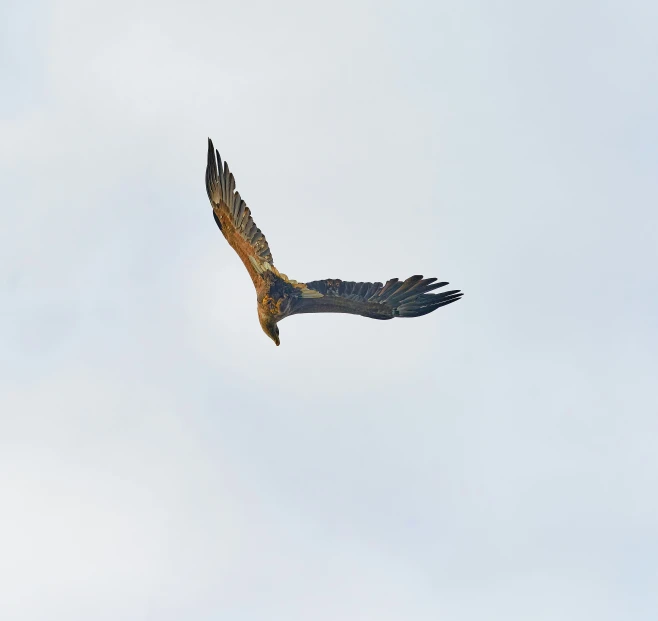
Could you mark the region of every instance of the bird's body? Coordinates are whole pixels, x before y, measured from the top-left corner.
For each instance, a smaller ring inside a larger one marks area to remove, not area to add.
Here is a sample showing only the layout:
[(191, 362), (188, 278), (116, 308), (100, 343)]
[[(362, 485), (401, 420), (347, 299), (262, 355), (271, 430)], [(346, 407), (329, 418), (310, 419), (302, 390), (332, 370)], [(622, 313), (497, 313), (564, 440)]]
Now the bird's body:
[(435, 278), (424, 279), (420, 276), (413, 276), (402, 282), (395, 278), (383, 283), (356, 283), (333, 279), (303, 283), (290, 279), (274, 267), (272, 256), (266, 239), (251, 217), (251, 212), (236, 190), (234, 177), (209, 140), (206, 185), (215, 221), (225, 238), (238, 255), (249, 273), (256, 290), (259, 321), (266, 334), (279, 346), (279, 331), (277, 325), (282, 319), (295, 314), (336, 312), (354, 314), (376, 319), (391, 319), (395, 317), (414, 317), (423, 315), (459, 299), (463, 295), (458, 290), (437, 294), (428, 293), (449, 283), (437, 283)]

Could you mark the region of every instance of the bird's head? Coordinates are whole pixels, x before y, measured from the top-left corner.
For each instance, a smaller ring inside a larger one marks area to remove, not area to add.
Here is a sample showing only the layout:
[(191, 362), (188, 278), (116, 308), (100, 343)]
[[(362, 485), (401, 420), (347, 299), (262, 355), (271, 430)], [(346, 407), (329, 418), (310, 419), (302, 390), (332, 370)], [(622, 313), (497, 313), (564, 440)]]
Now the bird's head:
[(259, 310), (259, 318), (260, 324), (262, 328), (266, 335), (272, 339), (277, 346), (281, 345), (280, 344), (279, 335), (279, 330), (275, 320), (272, 316)]

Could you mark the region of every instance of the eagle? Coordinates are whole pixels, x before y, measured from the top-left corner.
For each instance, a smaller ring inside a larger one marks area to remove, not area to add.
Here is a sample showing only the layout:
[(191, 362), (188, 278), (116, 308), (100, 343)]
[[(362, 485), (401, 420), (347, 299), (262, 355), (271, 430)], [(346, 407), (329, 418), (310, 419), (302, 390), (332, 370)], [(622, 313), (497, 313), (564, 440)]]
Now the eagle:
[(280, 342), (278, 323), (286, 317), (304, 313), (347, 313), (380, 320), (386, 320), (398, 317), (419, 317), (460, 299), (463, 295), (458, 289), (434, 294), (430, 292), (445, 286), (448, 282), (436, 282), (437, 278), (425, 278), (421, 275), (414, 275), (401, 282), (398, 278), (389, 279), (384, 285), (380, 282), (354, 282), (337, 279), (326, 279), (303, 283), (289, 278), (275, 267), (267, 240), (252, 218), (251, 212), (237, 190), (235, 178), (209, 138), (205, 181), (214, 219), (222, 234), (241, 259), (251, 278), (257, 293), (257, 308), (260, 325), (265, 333), (278, 346)]

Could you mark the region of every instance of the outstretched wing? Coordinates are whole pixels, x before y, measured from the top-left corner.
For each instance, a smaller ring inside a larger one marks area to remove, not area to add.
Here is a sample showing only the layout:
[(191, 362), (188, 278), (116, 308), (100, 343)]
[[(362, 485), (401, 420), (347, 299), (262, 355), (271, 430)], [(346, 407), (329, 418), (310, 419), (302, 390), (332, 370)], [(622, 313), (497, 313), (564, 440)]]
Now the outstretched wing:
[(256, 287), (261, 280), (260, 272), (255, 269), (254, 264), (266, 263), (272, 265), (273, 261), (269, 247), (265, 237), (252, 219), (250, 210), (236, 189), (236, 183), (233, 175), (230, 171), (226, 162), (222, 163), (219, 153), (214, 149), (212, 142), (209, 138), (206, 177), (206, 185), (207, 193), (213, 208), (213, 216), (219, 228), (228, 242), (237, 253), (249, 272), (253, 282)]
[(423, 279), (422, 275), (415, 275), (402, 282), (396, 278), (388, 281), (384, 286), (380, 283), (359, 283), (342, 281), (337, 279), (320, 280), (306, 283), (306, 287), (310, 290), (319, 292), (321, 296), (310, 298), (299, 298), (294, 301), (290, 314), (332, 312), (354, 314), (376, 319), (391, 319), (395, 317), (415, 317), (427, 314), (441, 307), (456, 301), (462, 297), (462, 293), (456, 290), (433, 294), (429, 292), (447, 285), (447, 282), (436, 282), (436, 278)]

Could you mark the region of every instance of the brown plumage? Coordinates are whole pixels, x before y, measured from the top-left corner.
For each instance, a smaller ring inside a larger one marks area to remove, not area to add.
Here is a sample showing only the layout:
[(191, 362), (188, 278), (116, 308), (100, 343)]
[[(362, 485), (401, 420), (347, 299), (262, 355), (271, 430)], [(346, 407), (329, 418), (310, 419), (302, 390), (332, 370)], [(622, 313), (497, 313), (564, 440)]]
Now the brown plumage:
[(400, 282), (397, 278), (381, 283), (360, 283), (331, 279), (302, 283), (290, 279), (275, 268), (267, 240), (253, 220), (249, 209), (236, 190), (235, 180), (226, 163), (220, 157), (209, 138), (206, 177), (206, 188), (213, 210), (214, 219), (225, 238), (243, 262), (256, 289), (259, 320), (263, 330), (276, 344), (280, 344), (277, 323), (283, 319), (294, 314), (331, 312), (346, 313), (377, 319), (391, 319), (395, 317), (415, 317), (427, 314), (461, 298), (462, 293), (456, 290), (433, 294), (429, 292), (449, 284), (417, 275)]

